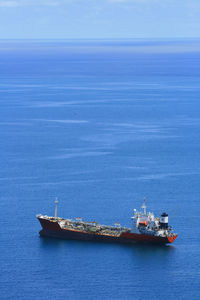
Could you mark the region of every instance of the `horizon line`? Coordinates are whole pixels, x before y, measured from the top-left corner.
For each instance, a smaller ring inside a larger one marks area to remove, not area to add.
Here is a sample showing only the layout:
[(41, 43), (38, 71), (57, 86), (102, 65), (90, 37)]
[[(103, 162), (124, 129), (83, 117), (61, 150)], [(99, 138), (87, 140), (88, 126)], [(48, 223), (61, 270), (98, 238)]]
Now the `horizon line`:
[(107, 41), (113, 40), (117, 41), (118, 40), (200, 40), (200, 37), (126, 37), (113, 38), (109, 37), (111, 38), (0, 38), (0, 41), (18, 41), (23, 40), (31, 41), (38, 40), (42, 41), (57, 40), (63, 41), (72, 40), (90, 41), (97, 40), (95, 41), (102, 40), (109, 40)]

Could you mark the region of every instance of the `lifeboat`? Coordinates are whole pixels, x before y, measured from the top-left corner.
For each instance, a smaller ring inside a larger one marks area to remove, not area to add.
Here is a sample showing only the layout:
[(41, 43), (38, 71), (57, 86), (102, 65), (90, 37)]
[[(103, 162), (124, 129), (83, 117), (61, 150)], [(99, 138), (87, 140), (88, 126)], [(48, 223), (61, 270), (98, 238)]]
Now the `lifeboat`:
[(148, 222), (146, 221), (139, 221), (139, 226), (147, 226), (148, 224)]

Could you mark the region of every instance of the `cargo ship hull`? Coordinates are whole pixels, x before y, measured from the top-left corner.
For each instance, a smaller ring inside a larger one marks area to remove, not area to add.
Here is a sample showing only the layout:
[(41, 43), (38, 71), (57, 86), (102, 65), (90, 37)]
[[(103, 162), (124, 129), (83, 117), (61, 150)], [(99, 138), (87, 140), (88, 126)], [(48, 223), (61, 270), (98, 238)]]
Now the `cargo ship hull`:
[(53, 237), (54, 238), (73, 240), (92, 241), (99, 242), (122, 243), (124, 243), (129, 244), (138, 242), (143, 243), (164, 244), (171, 243), (175, 240), (177, 236), (169, 237), (163, 237), (144, 234), (139, 234), (128, 232), (123, 232), (118, 236), (109, 235), (93, 233), (83, 232), (85, 231), (79, 231), (72, 229), (62, 229), (57, 222), (52, 222), (46, 219), (44, 219), (38, 218), (40, 222), (43, 229), (39, 232), (41, 236)]

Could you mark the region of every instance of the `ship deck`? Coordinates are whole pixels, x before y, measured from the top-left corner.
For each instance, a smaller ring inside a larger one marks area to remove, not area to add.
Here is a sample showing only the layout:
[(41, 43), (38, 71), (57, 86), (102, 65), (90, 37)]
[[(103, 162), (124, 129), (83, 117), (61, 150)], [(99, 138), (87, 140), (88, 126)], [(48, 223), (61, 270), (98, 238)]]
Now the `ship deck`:
[(96, 235), (100, 235), (118, 237), (124, 232), (130, 232), (130, 228), (124, 227), (117, 223), (115, 226), (101, 225), (99, 224), (95, 221), (89, 221), (91, 222), (86, 221), (82, 221), (82, 219), (78, 218), (76, 220), (59, 218), (57, 217), (52, 217), (39, 215), (38, 217), (44, 219), (45, 219), (51, 222), (59, 224), (60, 228), (63, 230), (86, 233), (92, 233)]

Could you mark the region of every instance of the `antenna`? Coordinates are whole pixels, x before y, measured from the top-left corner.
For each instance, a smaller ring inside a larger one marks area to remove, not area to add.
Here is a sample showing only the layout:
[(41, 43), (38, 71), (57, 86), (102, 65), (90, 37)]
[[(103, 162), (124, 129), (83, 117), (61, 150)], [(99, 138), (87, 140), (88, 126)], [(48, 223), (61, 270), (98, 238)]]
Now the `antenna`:
[(58, 198), (56, 196), (55, 205), (55, 218), (57, 218), (57, 210)]
[(145, 202), (146, 204), (146, 198), (144, 198), (144, 201), (142, 206), (141, 207), (143, 210), (144, 208), (144, 215), (146, 215), (146, 207)]

